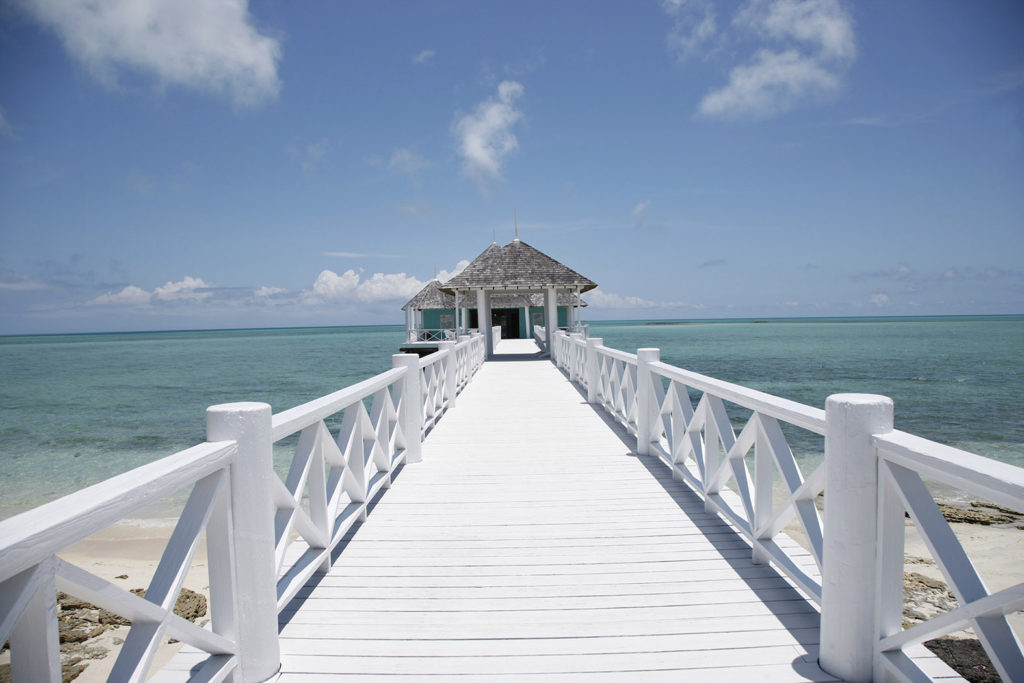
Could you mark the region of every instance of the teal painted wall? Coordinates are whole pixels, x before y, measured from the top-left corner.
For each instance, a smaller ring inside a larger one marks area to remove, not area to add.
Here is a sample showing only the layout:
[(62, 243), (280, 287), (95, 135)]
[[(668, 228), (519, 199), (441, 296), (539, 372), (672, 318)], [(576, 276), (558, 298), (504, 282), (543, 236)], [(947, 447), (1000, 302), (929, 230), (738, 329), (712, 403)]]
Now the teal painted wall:
[[(423, 327), (426, 329), (438, 329), (453, 328), (455, 325), (455, 309), (429, 309), (423, 311)], [(450, 323), (442, 326), (441, 322), (442, 316), (450, 316)]]
[[(455, 327), (455, 309), (429, 309), (423, 311), (423, 328), (428, 329), (445, 329)], [(558, 306), (558, 327), (566, 327), (569, 316), (568, 306)], [(520, 331), (524, 338), (528, 333), (526, 309), (520, 309)], [(544, 325), (544, 307), (532, 307), (528, 310), (532, 320), (539, 316), (542, 321), (538, 324)], [(442, 325), (442, 316), (450, 316), (450, 323)], [(469, 310), (475, 312), (475, 307)]]

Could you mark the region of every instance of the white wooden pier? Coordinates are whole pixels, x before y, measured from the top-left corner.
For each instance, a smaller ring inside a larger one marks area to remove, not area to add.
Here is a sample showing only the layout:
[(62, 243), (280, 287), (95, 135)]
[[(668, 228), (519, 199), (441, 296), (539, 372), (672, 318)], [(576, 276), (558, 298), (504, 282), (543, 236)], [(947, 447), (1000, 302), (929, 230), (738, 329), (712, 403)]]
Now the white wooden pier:
[[(1024, 680), (1024, 655), (1004, 616), (1024, 607), (1024, 583), (990, 595), (923, 486), (921, 474), (1015, 509), (1024, 509), (1024, 471), (892, 430), (892, 403), (880, 397), (831, 396), (827, 410), (811, 408), (662, 364), (655, 349), (631, 354), (604, 347), (600, 340), (557, 332), (551, 359), (540, 357), (534, 340), (501, 341), (491, 353), (480, 333), (444, 343), (433, 356), (396, 355), (392, 371), (274, 416), (266, 404), (228, 404), (208, 411), (208, 442), (0, 523), (0, 641), (10, 636), (15, 681), (60, 680), (54, 591), (57, 587), (136, 621), (113, 669), (112, 680), (144, 680), (158, 642), (172, 636), (187, 644), (157, 680), (303, 681), (402, 676), (410, 678), (744, 681), (923, 680), (957, 677), (918, 644), (939, 635), (972, 626), (1006, 680)], [(57, 558), (58, 551), (179, 488), (195, 486), (144, 600)], [(904, 509), (927, 541), (961, 606), (909, 629), (901, 625)], [(201, 629), (171, 612), (196, 546), (206, 534), (213, 622)], [(800, 473), (778, 422), (826, 435), (826, 463), (840, 456), (852, 465)], [(291, 467), (283, 481), (270, 468), (271, 446), (299, 434)], [(845, 506), (821, 519), (812, 501), (824, 489)], [(734, 433), (723, 402), (752, 411), (739, 434)], [(805, 528), (810, 551), (780, 532), (794, 518)], [(842, 497), (847, 494), (868, 502), (855, 510)], [(787, 492), (772, 491), (776, 474)], [(701, 394), (695, 408), (686, 392)]]
[(611, 428), (549, 360), (488, 362), (423, 445), (423, 462), (406, 468), (357, 532), (332, 570), (284, 611), (281, 633), (282, 682), (373, 674), (571, 677), (589, 673), (620, 680), (628, 671), (677, 681), (682, 674), (718, 680), (831, 680), (816, 665), (818, 612), (770, 567), (750, 565), (750, 548), (724, 522), (705, 512), (701, 501), (658, 463), (643, 462), (623, 438), (629, 435)]

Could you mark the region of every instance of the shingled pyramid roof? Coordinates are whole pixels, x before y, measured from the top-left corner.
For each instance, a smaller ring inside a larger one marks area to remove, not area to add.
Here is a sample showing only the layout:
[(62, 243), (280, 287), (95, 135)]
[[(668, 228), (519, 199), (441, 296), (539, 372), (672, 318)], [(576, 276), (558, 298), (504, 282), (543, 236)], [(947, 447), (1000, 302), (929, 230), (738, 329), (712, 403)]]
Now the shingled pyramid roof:
[[(441, 291), (441, 283), (436, 279), (429, 282), (408, 302), (400, 310), (421, 310), (454, 309), (456, 305), (456, 301), (453, 295)], [(544, 307), (545, 303), (544, 294), (529, 294), (502, 293), (491, 296), (492, 308)], [(559, 292), (557, 298), (557, 306), (574, 306), (577, 298), (574, 293), (566, 292)], [(475, 298), (470, 300), (464, 298), (462, 305), (468, 308), (475, 308), (476, 302)], [(586, 308), (587, 303), (580, 298), (579, 305)]]
[(517, 239), (503, 247), (493, 244), (459, 274), (442, 285), (442, 291), (451, 293), (456, 289), (474, 289), (481, 288), (497, 290), (536, 289), (556, 288), (565, 289), (579, 289), (582, 293), (596, 288), (597, 284), (531, 246)]
[(403, 311), (411, 308), (415, 310), (440, 309), (450, 309), (455, 308), (455, 297), (451, 294), (441, 291), (441, 283), (435, 278), (429, 282), (408, 302), (402, 308)]

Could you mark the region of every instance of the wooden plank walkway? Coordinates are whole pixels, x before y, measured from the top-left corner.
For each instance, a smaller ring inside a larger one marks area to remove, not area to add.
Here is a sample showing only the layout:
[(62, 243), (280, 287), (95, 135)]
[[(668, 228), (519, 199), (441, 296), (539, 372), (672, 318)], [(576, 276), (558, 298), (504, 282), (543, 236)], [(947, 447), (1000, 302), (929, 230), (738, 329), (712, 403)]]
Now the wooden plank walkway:
[[(631, 450), (632, 439), (602, 417), (548, 360), (500, 360), (486, 363), (423, 445), (423, 462), (405, 467), (353, 537), (328, 575), (316, 579), (282, 615), (280, 683), (384, 675), (496, 678), (694, 680), (833, 680), (816, 666), (819, 616), (815, 608), (770, 567), (751, 565), (749, 547), (727, 524), (704, 512), (703, 503), (653, 458), (638, 458)], [(532, 350), (504, 341), (500, 350)]]

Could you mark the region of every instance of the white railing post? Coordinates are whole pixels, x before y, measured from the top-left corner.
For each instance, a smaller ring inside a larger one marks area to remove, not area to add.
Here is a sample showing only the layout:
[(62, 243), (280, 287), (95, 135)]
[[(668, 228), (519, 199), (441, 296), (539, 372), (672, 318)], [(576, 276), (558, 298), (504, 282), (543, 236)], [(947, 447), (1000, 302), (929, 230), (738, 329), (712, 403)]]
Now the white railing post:
[(52, 556), (36, 567), (25, 572), (32, 574), (28, 582), (32, 595), (17, 621), (10, 636), (11, 672), (13, 681), (48, 681), (56, 683), (62, 680), (59, 638), (54, 560)]
[(280, 650), (278, 638), (277, 585), (275, 554), (275, 539), (272, 477), (276, 476), (273, 468), (272, 407), (265, 403), (232, 403), (212, 406), (207, 409), (207, 440), (212, 442), (232, 440), (237, 442), (238, 453), (230, 469), (230, 488), (235, 594), (233, 602), (241, 681), (265, 681), (280, 669)]
[(399, 415), (399, 423), (405, 436), (406, 448), (405, 463), (413, 463), (422, 461), (421, 447), (423, 423), (423, 411), (422, 396), (420, 384), (420, 357), (416, 354), (392, 354), (393, 368), (406, 367), (406, 374), (401, 383), (401, 399)]
[(893, 402), (888, 397), (866, 394), (839, 394), (828, 397), (826, 404), (825, 463), (826, 470), (822, 580), (820, 666), (830, 674), (851, 682), (872, 681), (876, 631), (876, 595), (879, 589), (876, 571), (876, 548), (878, 513), (878, 471), (877, 453), (871, 442), (871, 436), (891, 432), (893, 428)]
[(449, 410), (454, 407), (458, 388), (458, 371), (455, 347), (457, 342), (451, 341), (444, 341), (439, 343), (439, 352), (449, 351), (448, 357), (445, 360), (445, 385), (444, 390), (446, 403)]
[(655, 398), (653, 382), (661, 380), (650, 371), (649, 364), (660, 361), (660, 350), (656, 348), (640, 348), (637, 352), (636, 420), (637, 424), (637, 453), (641, 455), (649, 455), (651, 451), (650, 445), (655, 436), (653, 426), (657, 418), (658, 407)]
[(603, 346), (603, 338), (590, 338), (587, 340), (586, 353), (587, 393), (588, 403), (597, 404), (601, 402), (600, 393), (600, 362), (597, 347)]
[(579, 354), (579, 346), (576, 341), (582, 341), (584, 336), (580, 333), (574, 332), (569, 335), (571, 351), (569, 355), (571, 366), (570, 364), (569, 371), (570, 379), (578, 383), (582, 383), (584, 379), (580, 372), (577, 361)]

